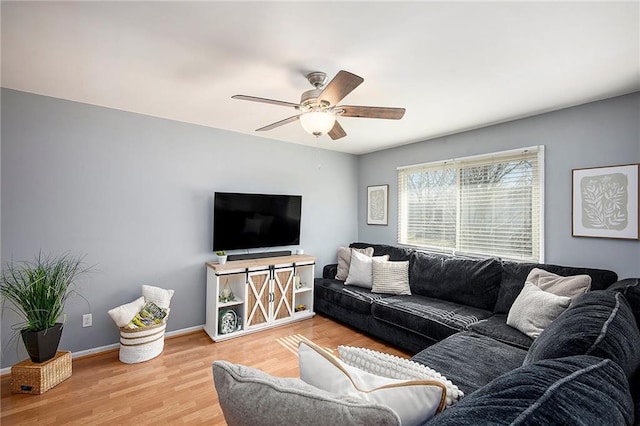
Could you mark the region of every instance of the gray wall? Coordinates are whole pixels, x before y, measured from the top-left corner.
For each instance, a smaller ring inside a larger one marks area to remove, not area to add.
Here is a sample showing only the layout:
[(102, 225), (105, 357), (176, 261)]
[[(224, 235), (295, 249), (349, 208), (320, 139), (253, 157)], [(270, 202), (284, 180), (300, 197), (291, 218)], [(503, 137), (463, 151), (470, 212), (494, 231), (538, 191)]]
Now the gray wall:
[[(640, 92), (632, 94), (471, 131), (360, 156), (359, 165), (358, 235), (360, 241), (397, 244), (397, 180), (396, 167), (400, 166), (493, 152), (535, 145), (545, 145), (545, 262), (567, 265), (599, 267), (616, 271), (622, 277), (640, 277), (640, 241), (593, 238), (575, 238), (571, 236), (571, 169), (626, 164), (640, 162)], [(389, 183), (389, 226), (366, 225), (366, 186)]]
[[(3, 89), (1, 96), (2, 129), (1, 184), (1, 253), (3, 261), (31, 259), (40, 249), (45, 253), (73, 252), (86, 254), (87, 263), (96, 264), (95, 271), (79, 282), (78, 290), (89, 302), (75, 296), (67, 305), (67, 320), (60, 347), (74, 352), (117, 343), (118, 330), (106, 313), (110, 309), (139, 297), (141, 283), (175, 289), (168, 331), (202, 325), (205, 320), (205, 262), (212, 260), (212, 200), (214, 191), (229, 191), (300, 194), (304, 197), (300, 248), (318, 257), (316, 274), (320, 274), (322, 265), (334, 262), (337, 246), (357, 239), (357, 160), (355, 156), (270, 140), (136, 114)], [(16, 316), (5, 308), (2, 320), (2, 367), (9, 366), (26, 357), (21, 341), (9, 343)], [(93, 328), (81, 328), (82, 314), (92, 311)]]

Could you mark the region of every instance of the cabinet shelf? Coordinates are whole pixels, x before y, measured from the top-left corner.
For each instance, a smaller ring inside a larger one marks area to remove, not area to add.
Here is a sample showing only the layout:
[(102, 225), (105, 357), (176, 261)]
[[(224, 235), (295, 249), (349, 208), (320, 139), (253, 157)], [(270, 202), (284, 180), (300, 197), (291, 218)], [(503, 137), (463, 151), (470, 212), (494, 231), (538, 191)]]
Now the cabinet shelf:
[(308, 292), (313, 290), (313, 288), (309, 286), (304, 286), (300, 288), (294, 290), (294, 293), (301, 293)]
[(240, 305), (244, 303), (244, 301), (240, 299), (236, 298), (235, 300), (227, 302), (218, 302), (218, 309), (231, 306)]

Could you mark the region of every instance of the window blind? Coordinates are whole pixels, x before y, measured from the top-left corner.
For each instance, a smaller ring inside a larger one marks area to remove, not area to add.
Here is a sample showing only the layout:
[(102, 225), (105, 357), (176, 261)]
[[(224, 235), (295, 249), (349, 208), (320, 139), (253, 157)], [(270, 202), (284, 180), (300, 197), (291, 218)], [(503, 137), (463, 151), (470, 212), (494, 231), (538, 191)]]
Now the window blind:
[(543, 244), (542, 203), (544, 160), (544, 146), (536, 146), (517, 150), (398, 168), (398, 243), (431, 250), (472, 255), (495, 256), (510, 259), (539, 262), (543, 261)]

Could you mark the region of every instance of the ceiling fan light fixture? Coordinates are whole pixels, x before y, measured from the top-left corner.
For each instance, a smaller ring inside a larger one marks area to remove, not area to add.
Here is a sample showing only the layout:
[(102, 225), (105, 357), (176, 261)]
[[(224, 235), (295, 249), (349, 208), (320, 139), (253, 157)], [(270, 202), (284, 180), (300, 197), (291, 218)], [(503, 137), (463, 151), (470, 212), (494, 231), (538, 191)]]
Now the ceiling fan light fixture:
[(334, 126), (336, 119), (335, 114), (327, 111), (313, 111), (302, 114), (299, 119), (304, 130), (318, 138), (320, 135), (328, 133)]

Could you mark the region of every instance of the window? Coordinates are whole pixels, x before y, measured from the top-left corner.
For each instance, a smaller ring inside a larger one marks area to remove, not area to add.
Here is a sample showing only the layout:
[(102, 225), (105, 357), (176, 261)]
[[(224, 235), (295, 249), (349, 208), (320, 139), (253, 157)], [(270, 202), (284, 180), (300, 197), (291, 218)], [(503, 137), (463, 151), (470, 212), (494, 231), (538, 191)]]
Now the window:
[(398, 168), (398, 244), (452, 253), (486, 256), (495, 256), (514, 260), (543, 262), (543, 217), (542, 212), (544, 157), (544, 146), (538, 146), (510, 151)]

